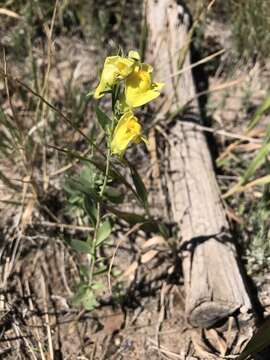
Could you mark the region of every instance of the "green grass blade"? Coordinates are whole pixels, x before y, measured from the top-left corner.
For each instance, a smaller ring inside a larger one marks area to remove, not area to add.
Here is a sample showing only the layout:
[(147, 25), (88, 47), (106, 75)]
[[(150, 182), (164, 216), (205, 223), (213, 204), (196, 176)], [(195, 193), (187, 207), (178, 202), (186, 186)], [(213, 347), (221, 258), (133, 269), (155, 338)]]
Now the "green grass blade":
[(258, 123), (260, 120), (263, 114), (269, 110), (270, 108), (270, 95), (268, 95), (261, 105), (259, 107), (250, 121), (247, 128), (248, 128), (248, 131), (252, 130)]
[(246, 346), (244, 350), (238, 358), (237, 360), (244, 360), (253, 355), (254, 355), (263, 350), (270, 345), (270, 319), (268, 319), (259, 329), (257, 332), (251, 339)]
[(251, 162), (241, 179), (241, 185), (245, 184), (255, 173), (259, 167), (260, 168), (263, 165), (269, 152), (270, 152), (270, 143), (267, 143), (262, 146), (262, 147), (258, 152), (254, 159)]

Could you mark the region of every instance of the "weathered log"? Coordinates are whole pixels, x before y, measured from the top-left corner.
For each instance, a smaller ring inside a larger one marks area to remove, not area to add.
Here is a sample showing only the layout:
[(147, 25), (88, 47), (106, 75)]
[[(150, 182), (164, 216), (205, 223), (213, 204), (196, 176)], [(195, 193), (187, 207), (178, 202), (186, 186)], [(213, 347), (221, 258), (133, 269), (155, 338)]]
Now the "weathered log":
[(188, 30), (189, 26), (189, 17), (182, 7), (173, 0), (147, 0), (145, 9), (148, 32), (146, 58), (155, 67), (155, 76), (158, 81), (165, 79), (164, 95), (157, 107), (159, 114), (168, 118), (168, 109), (170, 114), (189, 102), (189, 113), (176, 117), (168, 135), (170, 142), (168, 153), (168, 169), (169, 173), (168, 190), (172, 216), (174, 221), (179, 224), (180, 233), (186, 296), (186, 314), (188, 322), (193, 326), (208, 327), (234, 313), (238, 313), (245, 318), (249, 319), (252, 308), (251, 302), (238, 264), (236, 251), (231, 236), (229, 226), (221, 199), (207, 142), (204, 133), (191, 123), (200, 123), (201, 119), (191, 70), (187, 69), (181, 76), (175, 74), (179, 71), (179, 65), (186, 69), (190, 65), (189, 42)]

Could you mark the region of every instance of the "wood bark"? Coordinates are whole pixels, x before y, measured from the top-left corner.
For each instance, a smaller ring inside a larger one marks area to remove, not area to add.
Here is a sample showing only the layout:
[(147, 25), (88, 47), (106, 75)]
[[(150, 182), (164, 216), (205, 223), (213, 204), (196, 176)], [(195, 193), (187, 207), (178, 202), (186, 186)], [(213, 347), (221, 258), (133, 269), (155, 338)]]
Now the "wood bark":
[[(146, 58), (154, 67), (156, 81), (165, 80), (164, 96), (157, 105), (158, 116), (165, 122), (168, 117), (184, 105), (189, 104), (181, 116), (176, 116), (174, 122), (170, 125), (168, 156), (168, 189), (172, 218), (179, 226), (181, 238), (181, 250), (186, 296), (186, 314), (188, 322), (193, 326), (208, 327), (234, 313), (242, 314), (243, 318), (249, 319), (252, 306), (237, 260), (235, 246), (232, 241), (229, 226), (221, 199), (208, 146), (204, 133), (191, 124), (200, 123), (201, 119), (192, 74), (190, 69), (189, 38), (189, 16), (182, 7), (172, 0), (148, 0), (145, 4), (145, 13), (148, 32)], [(181, 65), (186, 71), (181, 75), (176, 75)]]

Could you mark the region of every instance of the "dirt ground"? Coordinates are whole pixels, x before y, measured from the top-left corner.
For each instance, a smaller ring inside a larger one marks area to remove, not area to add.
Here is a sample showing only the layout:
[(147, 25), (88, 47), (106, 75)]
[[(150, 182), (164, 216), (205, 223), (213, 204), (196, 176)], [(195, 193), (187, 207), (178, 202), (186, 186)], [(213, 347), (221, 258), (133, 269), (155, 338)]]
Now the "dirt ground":
[[(74, 305), (71, 300), (80, 276), (79, 265), (87, 263), (87, 255), (76, 253), (68, 244), (70, 238), (84, 239), (88, 232), (89, 224), (81, 221), (80, 215), (67, 213), (67, 195), (64, 189), (66, 177), (80, 172), (84, 165), (78, 162), (66, 171), (57, 172), (70, 163), (70, 159), (47, 147), (47, 175), (43, 171), (43, 149), (39, 141), (42, 129), (49, 125), (52, 131), (46, 134), (47, 143), (60, 147), (70, 147), (83, 152), (88, 148), (80, 136), (57, 118), (50, 109), (44, 110), (47, 126), (42, 119), (35, 123), (34, 95), (21, 91), (11, 80), (9, 86), (12, 104), (22, 123), (23, 131), (35, 144), (28, 154), (34, 158), (31, 173), (35, 181), (35, 188), (29, 184), (29, 172), (24, 172), (19, 160), (20, 154), (9, 150), (7, 154), (0, 149), (0, 256), (1, 260), (0, 313), (0, 359), (7, 359), (104, 360), (189, 359), (217, 359), (232, 358), (240, 352), (252, 333), (252, 329), (239, 325), (233, 316), (227, 321), (208, 330), (193, 329), (185, 320), (185, 295), (181, 265), (181, 256), (174, 234), (174, 226), (165, 210), (169, 206), (158, 193), (151, 193), (153, 204), (163, 204), (164, 209), (155, 208), (156, 215), (165, 214), (164, 221), (172, 231), (168, 241), (160, 235), (128, 227), (124, 222), (118, 222), (109, 242), (102, 248), (102, 254), (113, 267), (115, 273), (103, 276), (105, 287), (99, 293), (99, 305), (93, 312)], [(195, 56), (204, 57), (218, 49), (225, 49), (224, 54), (217, 59), (202, 66), (194, 73), (199, 91), (209, 89), (201, 104), (207, 127), (211, 124), (213, 130), (213, 159), (217, 161), (234, 140), (220, 132), (224, 130), (232, 134), (243, 134), (248, 120), (267, 95), (270, 75), (269, 63), (242, 59), (234, 52), (229, 25), (214, 17), (206, 21), (198, 37), (199, 49), (194, 48)], [(139, 46), (139, 39), (132, 33), (129, 38), (125, 35), (129, 24), (118, 19), (118, 5), (108, 1), (108, 7), (114, 15), (111, 35), (102, 36), (100, 46), (92, 33), (82, 33), (79, 27), (86, 23), (81, 13), (76, 15), (80, 26), (70, 25), (65, 34), (58, 22), (55, 30), (48, 84), (47, 97), (77, 122), (82, 130), (89, 131), (94, 122), (94, 105), (85, 99), (88, 92), (95, 87), (104, 56), (120, 42), (126, 50)], [(263, 197), (262, 188), (253, 188), (245, 194), (237, 194), (225, 202), (226, 209), (249, 283), (258, 318), (270, 316), (270, 285), (269, 266), (265, 265), (269, 259), (268, 250), (263, 251), (253, 230), (258, 224), (258, 205)], [(6, 54), (0, 67), (6, 65), (9, 73), (32, 86), (35, 81), (32, 71), (33, 62), (43, 75), (47, 66), (45, 29), (39, 24), (30, 37), (32, 53), (27, 49), (23, 55), (17, 55), (15, 36), (19, 36), (22, 26), (19, 18), (10, 17), (6, 20), (7, 31), (1, 26), (1, 42)], [(257, 149), (256, 144), (242, 143), (216, 170), (221, 193), (230, 189)], [(151, 194), (150, 155), (141, 146), (134, 153), (128, 152), (129, 159), (141, 164), (139, 169)], [(10, 99), (6, 92), (6, 84), (0, 79), (1, 111), (13, 118)], [(265, 115), (253, 135), (258, 138), (264, 133), (269, 120)], [(40, 7), (45, 17), (44, 23), (49, 24), (52, 14)], [(158, 153), (161, 165), (165, 156), (161, 149)], [(137, 22), (139, 15), (139, 7), (133, 14)], [(268, 359), (270, 355), (266, 353), (257, 359)], [(34, 18), (43, 23), (41, 14)], [(1, 134), (6, 130), (0, 122)], [(161, 136), (157, 142), (162, 145), (164, 141)], [(124, 27), (122, 35), (115, 35)], [(127, 201), (126, 209), (133, 205)], [(125, 15), (129, 11), (124, 7)]]

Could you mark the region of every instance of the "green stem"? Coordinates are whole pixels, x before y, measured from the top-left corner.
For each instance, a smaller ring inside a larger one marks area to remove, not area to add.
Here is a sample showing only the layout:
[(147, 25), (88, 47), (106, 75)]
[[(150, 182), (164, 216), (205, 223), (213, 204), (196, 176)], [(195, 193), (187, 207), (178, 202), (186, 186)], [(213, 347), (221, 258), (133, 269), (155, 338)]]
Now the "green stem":
[(110, 143), (110, 139), (109, 139), (107, 148), (106, 165), (105, 173), (103, 183), (100, 192), (100, 199), (97, 204), (97, 217), (95, 227), (94, 234), (92, 242), (91, 255), (90, 271), (89, 278), (89, 286), (93, 285), (92, 284), (93, 279), (93, 275), (97, 258), (96, 252), (97, 248), (96, 244), (97, 240), (97, 234), (100, 226), (101, 218), (101, 204), (105, 189), (108, 181), (110, 165), (111, 155)]
[(100, 197), (102, 198), (104, 194), (104, 190), (105, 191), (108, 179), (110, 166), (111, 154), (110, 144), (108, 144), (106, 160), (106, 167), (104, 179), (101, 189), (100, 193)]

